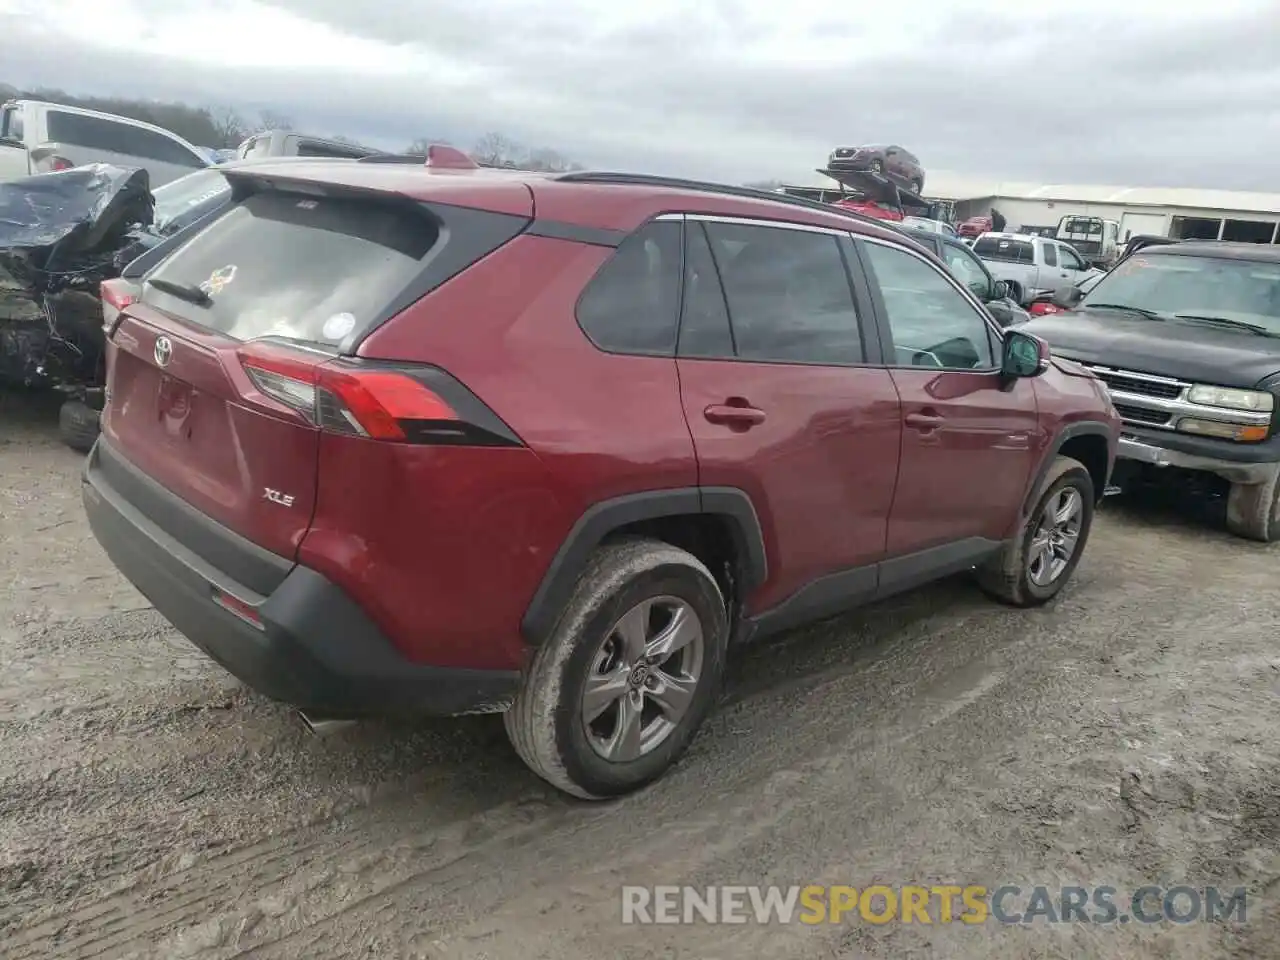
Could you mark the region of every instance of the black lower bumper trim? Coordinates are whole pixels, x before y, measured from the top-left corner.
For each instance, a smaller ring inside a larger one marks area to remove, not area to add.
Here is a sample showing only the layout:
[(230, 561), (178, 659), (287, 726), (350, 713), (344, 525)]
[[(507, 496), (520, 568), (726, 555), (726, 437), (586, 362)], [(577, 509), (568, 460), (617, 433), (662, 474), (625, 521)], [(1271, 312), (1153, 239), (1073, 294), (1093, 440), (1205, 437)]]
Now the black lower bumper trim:
[[(385, 636), (341, 588), (311, 569), (296, 564), (270, 596), (261, 597), (228, 579), (137, 511), (104, 478), (91, 454), (83, 480), (83, 500), (92, 531), (112, 561), (165, 618), (205, 653), (250, 687), (275, 700), (331, 716), (359, 716), (398, 713), (445, 715), (500, 711), (509, 706), (519, 684), (519, 672), (428, 666), (405, 660)], [(255, 605), (263, 627), (249, 623), (213, 600), (218, 589)]]

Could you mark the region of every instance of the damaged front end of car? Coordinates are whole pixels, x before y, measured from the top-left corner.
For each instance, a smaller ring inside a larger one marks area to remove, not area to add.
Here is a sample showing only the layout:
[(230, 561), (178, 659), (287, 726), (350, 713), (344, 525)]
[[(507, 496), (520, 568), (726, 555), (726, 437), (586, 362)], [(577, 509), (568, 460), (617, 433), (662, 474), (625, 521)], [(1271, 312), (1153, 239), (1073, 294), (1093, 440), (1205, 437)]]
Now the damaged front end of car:
[(63, 392), (78, 429), (73, 446), (82, 447), (88, 435), (96, 431), (96, 411), (101, 410), (105, 383), (103, 313), (100, 284), (117, 276), (139, 250), (138, 234), (153, 221), (154, 203), (146, 170), (97, 164), (0, 183), (0, 384)]

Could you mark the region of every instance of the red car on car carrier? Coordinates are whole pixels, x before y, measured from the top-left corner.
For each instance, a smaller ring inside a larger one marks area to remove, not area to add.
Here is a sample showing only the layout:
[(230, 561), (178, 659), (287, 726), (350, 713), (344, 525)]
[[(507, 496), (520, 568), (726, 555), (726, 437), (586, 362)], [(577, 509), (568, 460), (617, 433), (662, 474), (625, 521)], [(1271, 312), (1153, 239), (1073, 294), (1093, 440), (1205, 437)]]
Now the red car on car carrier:
[(1046, 602), (1072, 576), (1113, 463), (1119, 422), (1099, 381), (1073, 364), (1051, 360), (1042, 341), (999, 326), (942, 264), (894, 229), (822, 205), (741, 188), (609, 173), (540, 174), (479, 170), (457, 152), (434, 148), (427, 165), (285, 162), (226, 172), (234, 200), (210, 222), (162, 244), (127, 271), (142, 292), (111, 318), (109, 398), (82, 487), (91, 528), (111, 559), (180, 631), (253, 689), (322, 716), (503, 711), (514, 747), (537, 773), (561, 789), (589, 799), (621, 794), (655, 779), (681, 754), (716, 701), (729, 647), (969, 568), (995, 597), (1021, 606)]

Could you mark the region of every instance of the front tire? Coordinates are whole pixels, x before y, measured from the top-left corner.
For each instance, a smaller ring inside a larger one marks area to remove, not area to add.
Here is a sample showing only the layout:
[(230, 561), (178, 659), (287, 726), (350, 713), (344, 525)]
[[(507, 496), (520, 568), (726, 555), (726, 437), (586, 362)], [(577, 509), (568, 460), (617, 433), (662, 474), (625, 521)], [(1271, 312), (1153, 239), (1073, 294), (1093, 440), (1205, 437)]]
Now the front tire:
[(1019, 534), (1001, 552), (978, 571), (979, 585), (993, 598), (1013, 606), (1030, 607), (1042, 605), (1055, 597), (1070, 579), (1084, 551), (1091, 527), (1096, 499), (1092, 477), (1082, 464), (1068, 457), (1057, 456), (1043, 481), (1042, 489)]
[(1227, 522), (1228, 530), (1236, 536), (1259, 542), (1270, 543), (1280, 537), (1280, 469), (1267, 480), (1258, 484), (1248, 484), (1232, 483), (1228, 497)]
[(603, 546), (593, 556), (550, 637), (538, 647), (513, 704), (504, 716), (507, 733), (518, 754), (534, 772), (556, 788), (579, 798), (595, 800), (624, 795), (657, 780), (683, 753), (715, 703), (723, 675), (729, 623), (722, 593), (708, 569), (696, 557), (667, 543), (635, 538)]

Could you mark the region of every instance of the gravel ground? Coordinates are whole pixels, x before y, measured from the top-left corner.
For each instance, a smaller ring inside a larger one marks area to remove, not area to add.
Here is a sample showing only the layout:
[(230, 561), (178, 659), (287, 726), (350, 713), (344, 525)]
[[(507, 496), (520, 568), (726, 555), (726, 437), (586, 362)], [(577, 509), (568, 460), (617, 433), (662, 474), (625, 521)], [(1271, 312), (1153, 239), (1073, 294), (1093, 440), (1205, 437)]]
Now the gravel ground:
[[(518, 763), (496, 717), (414, 724), (363, 724), (327, 739), (310, 736), (288, 710), (248, 693), (188, 645), (115, 573), (90, 536), (78, 501), (78, 457), (55, 442), (53, 409), (0, 395), (0, 954), (4, 957), (272, 958), (385, 957), (592, 960), (603, 958), (799, 958), (1280, 957), (1280, 660), (1275, 550), (1231, 539), (1213, 522), (1158, 506), (1108, 501), (1073, 586), (1050, 608), (1027, 613), (994, 606), (958, 579), (741, 653), (733, 664), (728, 699), (678, 769), (646, 793), (603, 806), (573, 802), (546, 788)], [(1182, 883), (1249, 888), (1246, 923), (1100, 925), (904, 924), (623, 926), (620, 921), (622, 884), (853, 884), (1108, 885), (1123, 891)]]

